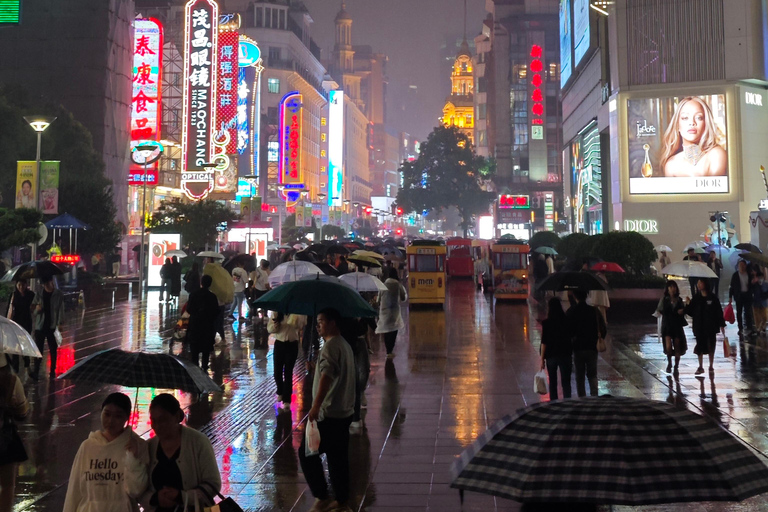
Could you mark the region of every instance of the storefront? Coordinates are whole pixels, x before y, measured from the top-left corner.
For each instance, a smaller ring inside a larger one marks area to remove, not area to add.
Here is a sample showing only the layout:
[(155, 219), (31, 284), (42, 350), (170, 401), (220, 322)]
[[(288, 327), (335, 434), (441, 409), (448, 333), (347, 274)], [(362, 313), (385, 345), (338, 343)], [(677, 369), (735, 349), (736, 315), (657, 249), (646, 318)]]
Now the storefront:
[(563, 150), (564, 169), (565, 209), (569, 226), (572, 232), (579, 232), (589, 234), (598, 234), (603, 232), (603, 183), (601, 139), (596, 120), (593, 120), (582, 129), (571, 143)]

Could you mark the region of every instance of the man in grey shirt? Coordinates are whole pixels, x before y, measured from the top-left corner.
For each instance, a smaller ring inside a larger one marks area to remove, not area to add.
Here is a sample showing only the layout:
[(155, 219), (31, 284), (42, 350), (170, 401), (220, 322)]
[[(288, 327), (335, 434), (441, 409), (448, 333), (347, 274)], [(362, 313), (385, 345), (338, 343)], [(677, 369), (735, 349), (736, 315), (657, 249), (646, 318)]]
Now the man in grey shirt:
[[(299, 451), (299, 458), (302, 469), (315, 501), (309, 512), (344, 511), (351, 510), (346, 503), (349, 497), (349, 429), (354, 411), (355, 391), (355, 377), (354, 356), (350, 345), (340, 334), (340, 326), (341, 318), (339, 312), (333, 309), (327, 309), (320, 312), (317, 317), (317, 329), (324, 342), (318, 358), (313, 384), (313, 400), (308, 421), (316, 421), (320, 435), (320, 446), (318, 455), (306, 456), (306, 435)], [(330, 478), (335, 494), (335, 500), (330, 497), (319, 453), (326, 453)]]

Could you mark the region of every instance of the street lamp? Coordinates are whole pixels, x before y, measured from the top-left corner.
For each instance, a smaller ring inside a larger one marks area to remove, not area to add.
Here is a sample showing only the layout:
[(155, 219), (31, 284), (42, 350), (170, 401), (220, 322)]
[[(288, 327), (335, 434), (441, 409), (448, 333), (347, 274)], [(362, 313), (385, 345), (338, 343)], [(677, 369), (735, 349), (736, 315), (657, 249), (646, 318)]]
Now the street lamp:
[[(36, 116), (23, 116), (24, 120), (30, 125), (37, 134), (36, 167), (36, 175), (35, 208), (40, 210), (40, 203), (39, 199), (40, 193), (39, 189), (40, 185), (41, 157), (41, 138), (42, 134), (56, 119), (56, 117)], [(38, 245), (37, 241), (34, 242), (32, 251), (31, 262), (36, 260)]]
[(142, 182), (143, 187), (142, 198), (141, 232), (139, 278), (139, 298), (143, 297), (145, 277), (145, 246), (146, 212), (147, 180), (147, 171), (149, 165), (159, 160), (164, 150), (163, 146), (159, 142), (149, 141), (144, 141), (133, 147), (131, 157), (133, 162), (139, 165), (142, 165), (144, 170)]
[(327, 198), (327, 194), (323, 193), (319, 193), (318, 192), (317, 197), (321, 202), (321, 211), (320, 228), (319, 237), (321, 242), (323, 239), (322, 233), (323, 227), (323, 222), (322, 213), (324, 200)]

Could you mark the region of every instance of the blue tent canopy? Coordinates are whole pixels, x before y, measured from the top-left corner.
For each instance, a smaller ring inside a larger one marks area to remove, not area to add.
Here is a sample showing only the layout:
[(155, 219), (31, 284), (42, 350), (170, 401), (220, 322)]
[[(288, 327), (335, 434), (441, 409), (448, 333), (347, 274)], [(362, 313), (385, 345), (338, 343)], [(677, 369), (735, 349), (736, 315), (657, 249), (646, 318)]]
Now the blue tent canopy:
[(82, 229), (87, 230), (91, 228), (88, 224), (84, 223), (68, 213), (65, 213), (45, 223), (45, 226), (50, 229)]

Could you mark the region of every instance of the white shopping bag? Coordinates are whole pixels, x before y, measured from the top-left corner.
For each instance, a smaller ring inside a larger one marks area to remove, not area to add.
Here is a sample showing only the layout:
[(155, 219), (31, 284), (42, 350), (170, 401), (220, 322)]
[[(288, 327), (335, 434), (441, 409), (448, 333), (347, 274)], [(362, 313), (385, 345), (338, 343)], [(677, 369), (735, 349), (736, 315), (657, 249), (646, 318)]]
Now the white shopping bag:
[(316, 421), (308, 421), (305, 433), (306, 438), (305, 447), (305, 456), (313, 456), (319, 454), (320, 440), (320, 433)]
[(548, 384), (546, 372), (543, 370), (541, 370), (535, 374), (534, 381), (534, 392), (543, 395), (548, 394)]
[(54, 331), (54, 336), (58, 347), (62, 346), (63, 338), (58, 328), (58, 326)]

